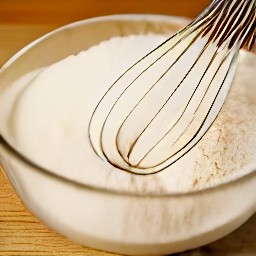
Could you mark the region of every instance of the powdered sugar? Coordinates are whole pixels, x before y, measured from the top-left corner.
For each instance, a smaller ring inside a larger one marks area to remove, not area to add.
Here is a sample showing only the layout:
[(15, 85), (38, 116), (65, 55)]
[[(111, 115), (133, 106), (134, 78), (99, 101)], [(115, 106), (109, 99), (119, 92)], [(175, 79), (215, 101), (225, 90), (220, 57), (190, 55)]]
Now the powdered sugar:
[[(7, 133), (12, 144), (22, 152), (30, 159), (53, 172), (72, 180), (102, 188), (140, 193), (166, 193), (199, 190), (229, 181), (246, 174), (256, 168), (256, 93), (251, 93), (254, 86), (255, 76), (252, 70), (256, 68), (255, 56), (247, 53), (242, 53), (235, 79), (228, 97), (220, 114), (210, 129), (197, 146), (170, 167), (159, 173), (146, 176), (140, 176), (122, 171), (103, 161), (96, 155), (91, 146), (88, 136), (88, 124), (93, 111), (96, 105), (105, 92), (122, 73), (135, 62), (163, 41), (166, 37), (157, 35), (135, 36), (113, 38), (75, 56), (71, 56), (45, 69), (31, 82), (24, 86), (24, 78), (17, 81), (4, 96), (13, 102), (11, 114), (7, 119), (12, 121), (12, 133)], [(13, 93), (14, 89), (18, 92), (22, 85), (23, 89), (17, 94)]]

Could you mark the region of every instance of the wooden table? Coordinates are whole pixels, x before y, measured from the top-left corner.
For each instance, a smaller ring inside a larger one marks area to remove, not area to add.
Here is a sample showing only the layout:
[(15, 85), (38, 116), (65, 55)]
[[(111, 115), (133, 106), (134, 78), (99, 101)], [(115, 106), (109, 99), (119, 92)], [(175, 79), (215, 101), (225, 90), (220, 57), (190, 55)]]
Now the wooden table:
[[(25, 45), (49, 31), (60, 26), (70, 22), (94, 16), (105, 15), (119, 13), (153, 13), (195, 16), (211, 1), (207, 0), (135, 0), (72, 0), (54, 0), (40, 0), (36, 1), (30, 0), (0, 0), (0, 67), (17, 51)], [(0, 255), (6, 256), (11, 255), (17, 256), (22, 255), (32, 256), (33, 255), (86, 255), (93, 256), (114, 255), (110, 253), (101, 252), (80, 246), (50, 230), (30, 213), (23, 204), (12, 188), (0, 167)], [(203, 256), (207, 255), (222, 256), (251, 256), (256, 255), (256, 214), (250, 220), (236, 231), (221, 240), (195, 250), (176, 255), (183, 256)], [(189, 9), (185, 7), (189, 5)]]

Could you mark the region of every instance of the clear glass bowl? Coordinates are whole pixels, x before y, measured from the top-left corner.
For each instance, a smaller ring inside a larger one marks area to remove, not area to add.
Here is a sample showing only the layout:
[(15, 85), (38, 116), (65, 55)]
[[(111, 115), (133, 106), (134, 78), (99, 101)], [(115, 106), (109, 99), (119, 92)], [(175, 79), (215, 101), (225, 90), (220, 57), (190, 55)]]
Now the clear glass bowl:
[[(149, 255), (167, 254), (182, 251), (203, 245), (225, 236), (246, 221), (256, 210), (256, 172), (254, 171), (234, 181), (207, 189), (188, 193), (156, 194), (120, 192), (107, 189), (98, 188), (89, 184), (79, 184), (59, 175), (43, 169), (33, 164), (6, 143), (5, 138), (0, 139), (0, 150), (1, 162), (8, 177), (15, 189), (29, 209), (40, 219), (51, 228), (77, 242), (90, 247), (124, 254)], [(117, 15), (91, 19), (75, 23), (61, 28), (35, 41), (16, 54), (2, 69), (0, 75), (0, 96), (14, 81), (33, 70), (37, 76), (36, 70), (50, 65), (72, 54), (76, 54), (109, 38), (133, 34), (160, 33), (168, 33), (169, 28), (178, 28), (185, 24), (188, 20), (171, 17), (152, 15)]]

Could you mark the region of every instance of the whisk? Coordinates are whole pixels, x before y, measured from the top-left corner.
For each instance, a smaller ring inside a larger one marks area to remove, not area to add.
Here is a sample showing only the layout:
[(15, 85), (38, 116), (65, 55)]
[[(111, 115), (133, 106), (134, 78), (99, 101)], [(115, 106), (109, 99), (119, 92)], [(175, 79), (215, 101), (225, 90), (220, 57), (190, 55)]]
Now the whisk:
[(200, 16), (182, 30), (167, 40), (136, 63), (120, 76), (99, 101), (92, 115), (89, 126), (89, 137), (93, 148), (99, 157), (120, 169), (138, 174), (149, 174), (161, 171), (171, 165), (189, 151), (199, 141), (209, 128), (217, 116), (224, 102), (232, 82), (235, 71), (239, 49), (243, 47), (251, 47), (255, 40), (255, 0), (215, 0)]

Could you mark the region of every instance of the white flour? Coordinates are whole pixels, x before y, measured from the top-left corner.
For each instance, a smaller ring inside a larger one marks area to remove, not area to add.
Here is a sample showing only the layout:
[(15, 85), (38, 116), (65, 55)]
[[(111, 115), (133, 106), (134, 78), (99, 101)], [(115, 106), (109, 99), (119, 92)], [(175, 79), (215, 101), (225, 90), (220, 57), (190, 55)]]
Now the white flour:
[[(79, 182), (99, 187), (123, 191), (165, 193), (197, 190), (223, 183), (244, 175), (256, 168), (256, 94), (255, 79), (256, 61), (254, 55), (242, 53), (240, 57), (240, 62), (233, 85), (223, 108), (217, 119), (198, 145), (177, 162), (163, 171), (153, 175), (141, 176), (122, 171), (103, 161), (96, 155), (90, 144), (88, 136), (88, 124), (94, 108), (107, 89), (116, 79), (122, 73), (136, 61), (163, 41), (166, 37), (157, 35), (150, 35), (146, 36), (133, 36), (122, 38), (114, 38), (77, 55), (69, 57), (45, 69), (30, 83), (24, 83), (32, 77), (32, 73), (16, 82), (7, 92), (4, 99), (11, 107), (11, 115), (7, 118), (8, 128), (1, 128), (9, 141), (22, 152), (36, 163), (60, 175)], [(0, 118), (3, 114), (3, 108), (0, 112)]]

